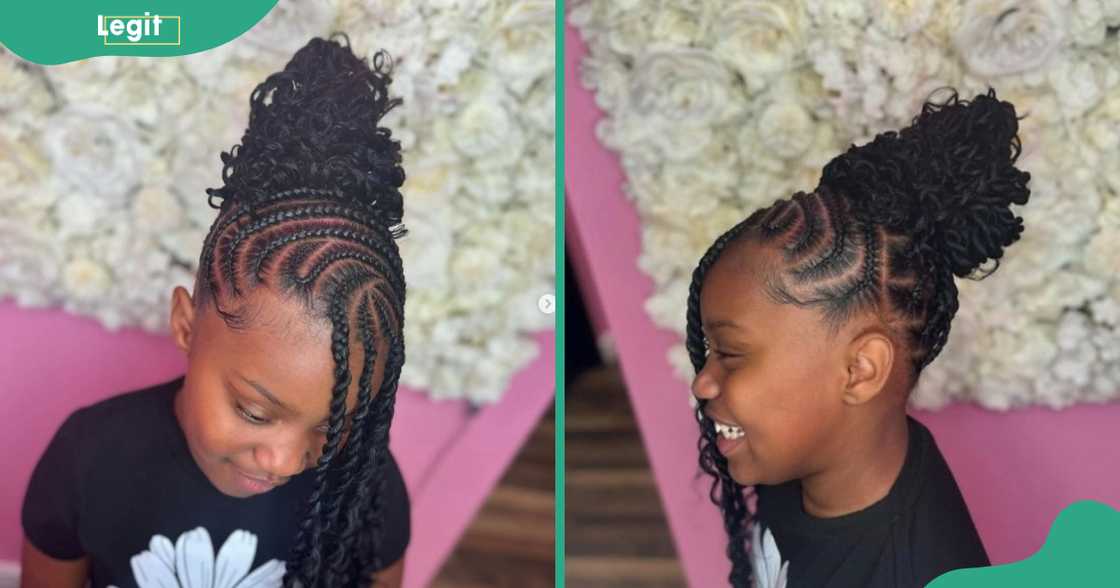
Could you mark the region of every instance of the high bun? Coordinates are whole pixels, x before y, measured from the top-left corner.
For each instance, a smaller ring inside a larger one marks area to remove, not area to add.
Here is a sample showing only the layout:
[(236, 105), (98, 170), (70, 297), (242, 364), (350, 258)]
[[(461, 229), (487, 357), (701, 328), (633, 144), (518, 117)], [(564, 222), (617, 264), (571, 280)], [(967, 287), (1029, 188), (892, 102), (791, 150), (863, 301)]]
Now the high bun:
[(955, 91), (942, 103), (927, 102), (910, 126), (898, 132), (885, 132), (866, 145), (852, 148), (826, 165), (819, 184), (846, 195), (860, 218), (894, 232), (907, 232), (915, 241), (915, 248), (925, 255), (943, 261), (947, 269), (960, 278), (970, 276), (989, 260), (996, 260), (996, 267), (1005, 247), (1017, 241), (1023, 229), (1023, 221), (1010, 210), (1010, 204), (1026, 205), (1030, 194), (1027, 184), (1031, 175), (1013, 166), (1021, 151), (1014, 105), (997, 99), (993, 89), (985, 95), (978, 95), (971, 101), (961, 101)]
[[(969, 101), (960, 100), (955, 90), (944, 102), (927, 102), (908, 128), (879, 134), (869, 144), (854, 146), (828, 163), (814, 192), (799, 193), (756, 212), (719, 237), (701, 259), (692, 276), (687, 305), (686, 349), (697, 374), (705, 367), (709, 349), (701, 324), (700, 295), (708, 272), (725, 250), (745, 242), (777, 249), (780, 261), (764, 280), (764, 290), (772, 301), (814, 309), (834, 331), (857, 315), (869, 313), (882, 318), (909, 364), (912, 387), (922, 370), (939, 355), (948, 338), (950, 324), (960, 305), (954, 276), (981, 280), (997, 268), (1006, 248), (1020, 238), (1024, 223), (1009, 207), (1028, 203), (1030, 174), (1014, 167), (1021, 150), (1015, 108), (990, 91)], [(732, 563), (731, 585), (749, 586), (752, 573), (746, 550), (750, 520), (744, 488), (730, 476), (725, 458), (718, 452), (713, 422), (700, 411), (700, 469), (713, 476), (712, 499), (720, 508), (729, 540), (727, 553)], [(992, 269), (981, 269), (990, 260), (996, 260)]]
[(207, 190), (212, 207), (216, 197), (227, 203), (258, 203), (289, 189), (323, 189), (329, 197), (362, 204), (389, 225), (400, 224), (404, 207), (399, 189), (405, 180), (399, 143), (392, 139), (390, 130), (378, 125), (387, 112), (401, 103), (399, 99), (390, 97), (388, 87), (391, 82), (391, 59), (384, 51), (374, 55), (372, 67), (352, 53), (345, 35), (336, 35), (348, 44), (315, 38), (297, 52), (282, 71), (272, 74), (252, 92), (249, 125), (238, 146), (221, 154), (223, 187)]
[[(268, 77), (252, 94), (249, 125), (240, 144), (221, 155), (223, 187), (206, 191), (219, 213), (203, 245), (194, 303), (204, 309), (212, 305), (230, 328), (245, 328), (253, 315), (244, 311), (250, 294), (262, 286), (303, 305), (310, 319), (330, 324), (335, 381), (331, 391), (329, 427), (294, 546), (287, 559), (283, 586), (307, 588), (370, 585), (373, 573), (393, 563), (380, 558), (384, 516), (381, 509), (395, 394), (405, 356), (403, 334), (406, 284), (396, 238), (404, 234), (401, 187), (404, 181), (400, 146), (379, 122), (399, 101), (389, 96), (390, 59), (379, 52), (370, 67), (346, 46), (333, 40), (313, 39), (279, 72)], [(349, 437), (343, 442), (347, 393), (356, 379), (358, 391)], [(373, 377), (377, 363), (384, 364), (383, 379), (376, 385)], [(360, 357), (361, 373), (351, 373), (350, 357)]]

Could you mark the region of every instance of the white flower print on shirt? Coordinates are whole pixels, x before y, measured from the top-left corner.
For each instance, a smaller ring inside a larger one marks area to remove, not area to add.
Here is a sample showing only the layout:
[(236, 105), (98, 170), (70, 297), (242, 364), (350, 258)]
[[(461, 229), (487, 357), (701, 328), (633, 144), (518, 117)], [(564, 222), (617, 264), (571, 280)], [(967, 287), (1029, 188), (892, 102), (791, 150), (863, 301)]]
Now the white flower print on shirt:
[(769, 529), (762, 533), (759, 524), (755, 524), (752, 531), (751, 554), (753, 573), (753, 588), (785, 588), (787, 584), (788, 561), (782, 563), (782, 558), (772, 534)]
[(141, 588), (274, 588), (280, 586), (286, 567), (283, 561), (272, 559), (249, 573), (256, 552), (257, 536), (247, 531), (236, 529), (219, 549), (216, 560), (209, 532), (204, 527), (198, 527), (182, 534), (174, 544), (165, 536), (157, 534), (150, 539), (149, 549), (131, 557), (131, 565), (136, 583)]

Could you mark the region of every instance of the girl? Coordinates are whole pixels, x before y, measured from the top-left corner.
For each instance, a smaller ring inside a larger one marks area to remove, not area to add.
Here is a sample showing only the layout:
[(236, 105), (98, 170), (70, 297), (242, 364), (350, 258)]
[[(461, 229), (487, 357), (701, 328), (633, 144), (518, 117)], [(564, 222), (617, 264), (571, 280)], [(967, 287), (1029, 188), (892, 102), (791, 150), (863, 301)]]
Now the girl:
[(24, 545), (22, 586), (95, 586), (398, 586), (409, 533), (409, 503), (400, 473), (389, 449), (389, 430), (404, 353), (402, 334), (405, 283), (395, 238), (403, 235), (401, 186), (404, 180), (399, 145), (378, 121), (399, 102), (386, 94), (391, 80), (385, 56), (378, 53), (371, 68), (339, 42), (314, 39), (252, 92), (250, 122), (240, 144), (222, 155), (224, 187), (206, 190), (218, 214), (204, 243), (193, 295), (178, 287), (171, 297), (172, 338), (188, 357), (187, 374), (171, 382), (115, 397), (74, 412), (61, 426), (34, 471), (23, 506)]
[[(1027, 204), (1029, 174), (1013, 167), (1020, 151), (1014, 107), (989, 93), (961, 102), (955, 92), (942, 104), (927, 102), (910, 127), (878, 135), (871, 143), (851, 149), (829, 162), (814, 193), (800, 193), (755, 213), (718, 238), (701, 259), (693, 275), (687, 310), (687, 349), (697, 374), (691, 388), (700, 402), (700, 466), (715, 478), (711, 494), (724, 516), (733, 585), (785, 586), (919, 586), (952, 569), (990, 564), (957, 485), (928, 429), (905, 413), (908, 393), (945, 343), (958, 303), (954, 277), (983, 277), (995, 270), (1004, 248), (1017, 240), (1024, 227), (1008, 206)], [(749, 485), (757, 499), (752, 524), (743, 489)], [(998, 260), (990, 270), (979, 269), (987, 260)]]

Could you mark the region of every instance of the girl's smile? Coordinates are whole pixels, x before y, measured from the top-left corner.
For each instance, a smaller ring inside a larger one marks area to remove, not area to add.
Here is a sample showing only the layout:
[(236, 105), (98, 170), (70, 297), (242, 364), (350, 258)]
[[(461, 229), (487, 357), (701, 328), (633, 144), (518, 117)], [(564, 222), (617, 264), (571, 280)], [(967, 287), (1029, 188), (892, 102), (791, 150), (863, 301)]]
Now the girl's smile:
[(717, 440), (717, 447), (722, 454), (730, 459), (735, 450), (746, 443), (743, 431), (739, 428), (737, 433), (733, 435), (724, 434), (720, 434)]
[(730, 419), (720, 416), (714, 415), (712, 410), (706, 410), (705, 415), (713, 421), (716, 432), (718, 436), (717, 443), (717, 447), (724, 456), (730, 458), (730, 454), (740, 446), (746, 443), (745, 432), (741, 426), (730, 424)]
[(267, 492), (282, 484), (280, 480), (272, 481), (266, 476), (257, 476), (251, 475), (237, 466), (231, 460), (230, 465), (239, 478), (241, 489), (248, 494), (259, 494)]

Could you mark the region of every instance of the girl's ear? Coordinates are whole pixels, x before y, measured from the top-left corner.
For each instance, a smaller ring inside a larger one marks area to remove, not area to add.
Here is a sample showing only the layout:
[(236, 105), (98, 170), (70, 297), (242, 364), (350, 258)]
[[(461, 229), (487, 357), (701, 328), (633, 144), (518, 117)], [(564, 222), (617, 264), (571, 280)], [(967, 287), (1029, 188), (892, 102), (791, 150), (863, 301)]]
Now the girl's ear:
[(194, 302), (190, 295), (182, 286), (174, 288), (171, 299), (170, 325), (172, 336), (177, 346), (185, 353), (189, 354), (193, 331), (195, 315)]
[(887, 335), (880, 331), (874, 330), (856, 337), (849, 345), (848, 370), (848, 380), (842, 399), (848, 405), (857, 405), (865, 403), (875, 398), (885, 389), (892, 370), (895, 351), (894, 344)]

